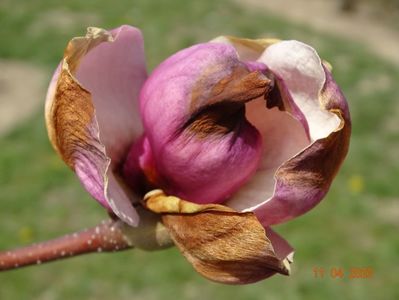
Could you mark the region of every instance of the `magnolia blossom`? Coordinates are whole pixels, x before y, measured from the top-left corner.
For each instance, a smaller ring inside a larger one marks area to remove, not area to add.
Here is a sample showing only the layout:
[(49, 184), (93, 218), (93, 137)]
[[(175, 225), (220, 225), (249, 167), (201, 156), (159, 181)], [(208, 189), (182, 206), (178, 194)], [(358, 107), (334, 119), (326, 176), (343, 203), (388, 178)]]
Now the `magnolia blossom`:
[(76, 174), (87, 191), (114, 216), (133, 227), (140, 223), (140, 215), (134, 207), (141, 207), (160, 215), (174, 242), (198, 272), (212, 280), (227, 283), (250, 283), (278, 273), (288, 274), (293, 251), (285, 240), (271, 230), (269, 226), (287, 221), (310, 210), (324, 197), (348, 150), (350, 131), (350, 118), (347, 103), (331, 74), (330, 66), (320, 58), (313, 48), (299, 41), (257, 40), (222, 37), (181, 50), (164, 61), (148, 76), (146, 69), (142, 34), (138, 29), (127, 25), (110, 31), (90, 27), (86, 36), (72, 39), (65, 50), (64, 58), (54, 75), (48, 91), (46, 105), (46, 122), (51, 142), (60, 156)]

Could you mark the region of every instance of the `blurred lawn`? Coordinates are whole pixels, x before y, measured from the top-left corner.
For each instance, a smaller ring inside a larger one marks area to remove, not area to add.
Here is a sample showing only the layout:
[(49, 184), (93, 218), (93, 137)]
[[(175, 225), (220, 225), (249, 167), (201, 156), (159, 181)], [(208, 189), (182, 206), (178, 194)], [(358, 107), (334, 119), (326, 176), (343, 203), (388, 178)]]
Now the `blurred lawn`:
[[(179, 49), (224, 34), (251, 37), (278, 37), (288, 39), (296, 38), (311, 44), (334, 66), (334, 74), (349, 100), (353, 121), (353, 133), (350, 154), (327, 198), (313, 212), (276, 228), (297, 249), (292, 277), (277, 276), (253, 285), (234, 287), (211, 283), (196, 274), (175, 248), (151, 254), (136, 250), (122, 253), (85, 256), (65, 261), (0, 274), (0, 299), (262, 299), (399, 299), (398, 279), (399, 269), (399, 202), (399, 162), (398, 158), (399, 140), (399, 70), (369, 53), (354, 42), (323, 35), (272, 16), (250, 13), (225, 1), (148, 1), (144, 0), (128, 1), (52, 1), (48, 0), (22, 1), (3, 0), (0, 4), (0, 57), (30, 61), (49, 69), (48, 76), (61, 57), (65, 45), (72, 36), (84, 34), (86, 26), (92, 25), (109, 28), (125, 23), (135, 25), (143, 30), (147, 55), (150, 69)], [(39, 114), (0, 141), (0, 250), (53, 237), (93, 225), (106, 216), (102, 208), (85, 193), (74, 176), (55, 155), (48, 143), (42, 114)], [(374, 277), (370, 279), (348, 279), (350, 268), (373, 267)], [(332, 279), (328, 273), (333, 267), (345, 270), (345, 279)], [(323, 279), (313, 277), (314, 267), (323, 268), (328, 272)]]

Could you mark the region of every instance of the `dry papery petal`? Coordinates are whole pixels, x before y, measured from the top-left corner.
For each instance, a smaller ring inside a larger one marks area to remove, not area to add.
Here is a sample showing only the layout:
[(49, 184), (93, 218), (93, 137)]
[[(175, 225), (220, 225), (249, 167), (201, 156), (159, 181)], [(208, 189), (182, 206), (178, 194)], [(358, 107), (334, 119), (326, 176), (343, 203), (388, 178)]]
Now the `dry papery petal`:
[(286, 257), (282, 258), (277, 255), (264, 229), (253, 213), (239, 213), (225, 206), (216, 204), (202, 205), (185, 201), (173, 196), (167, 196), (160, 190), (154, 190), (145, 196), (145, 206), (151, 211), (163, 214), (162, 219), (173, 240), (185, 257), (201, 275), (213, 281), (230, 284), (244, 284), (256, 282), (278, 273), (289, 276), (290, 268), (290, 262)]
[[(121, 145), (125, 148), (130, 144), (135, 136), (133, 132), (141, 130), (140, 120), (135, 120), (139, 125), (138, 129), (130, 128), (127, 120), (125, 130), (120, 130), (120, 122), (112, 119), (112, 114), (122, 118), (117, 112), (103, 111), (113, 105), (109, 101), (113, 102), (118, 112), (122, 107), (128, 108), (133, 106), (126, 101), (126, 96), (117, 93), (134, 94), (135, 90), (127, 91), (124, 84), (117, 88), (118, 83), (114, 80), (110, 82), (108, 87), (111, 91), (106, 90), (104, 80), (107, 72), (113, 74), (120, 71), (129, 78), (135, 78), (139, 81), (146, 76), (141, 67), (137, 72), (141, 74), (124, 74), (125, 70), (118, 67), (123, 59), (120, 52), (126, 51), (125, 55), (142, 52), (141, 37), (140, 33), (137, 29), (127, 26), (123, 26), (114, 31), (115, 36), (105, 30), (97, 28), (89, 28), (86, 36), (72, 39), (65, 50), (63, 62), (57, 70), (50, 85), (46, 101), (46, 123), (51, 143), (68, 166), (73, 169), (89, 193), (104, 206), (112, 211), (125, 222), (133, 226), (137, 225), (138, 216), (132, 205), (132, 195), (128, 189), (123, 186), (114, 171), (123, 154), (128, 149), (122, 150)], [(129, 138), (120, 137), (119, 143), (114, 143), (115, 136), (114, 131), (131, 133)], [(101, 96), (116, 90), (114, 94), (115, 98), (109, 97), (103, 99), (99, 97), (99, 91), (93, 87), (97, 84), (102, 91)], [(79, 76), (91, 87), (90, 91), (77, 80)], [(110, 66), (106, 72), (101, 67), (113, 65), (113, 71)], [(111, 116), (108, 124), (104, 123), (107, 115)], [(89, 74), (91, 70), (98, 70), (97, 74)], [(93, 60), (93, 56), (97, 56), (98, 60)], [(141, 55), (138, 60), (145, 58)], [(103, 132), (104, 127), (108, 128)]]

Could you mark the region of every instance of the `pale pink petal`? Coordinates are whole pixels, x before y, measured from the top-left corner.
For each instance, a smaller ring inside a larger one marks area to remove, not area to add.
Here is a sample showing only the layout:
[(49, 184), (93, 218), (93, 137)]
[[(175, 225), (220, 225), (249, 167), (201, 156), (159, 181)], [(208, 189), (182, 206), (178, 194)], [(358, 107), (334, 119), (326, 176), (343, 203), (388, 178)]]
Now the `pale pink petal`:
[(321, 60), (315, 50), (311, 47), (303, 43), (296, 41), (283, 41), (269, 46), (258, 60), (263, 63), (276, 75), (284, 81), (284, 84), (293, 101), (302, 113), (308, 123), (311, 141), (327, 137), (332, 132), (339, 127), (341, 120), (337, 115), (320, 106), (319, 97), (320, 93), (325, 83), (325, 75)]
[(275, 108), (263, 112), (264, 119), (262, 123), (261, 102), (248, 104), (248, 118), (262, 134), (264, 149), (262, 163), (255, 176), (226, 204), (236, 209), (254, 211), (265, 226), (285, 221), (304, 213), (316, 205), (324, 196), (330, 186), (331, 182), (347, 152), (350, 129), (349, 117), (345, 99), (333, 80), (328, 70), (324, 68), (318, 55), (311, 47), (295, 41), (277, 43), (268, 47), (260, 59), (276, 76), (276, 82), (279, 89), (284, 111), (279, 111)]
[(91, 93), (100, 132), (100, 138), (106, 149), (106, 153), (111, 159), (111, 164), (116, 165), (123, 160), (130, 146), (142, 134), (142, 126), (139, 113), (138, 94), (147, 76), (145, 62), (143, 37), (138, 29), (126, 25), (110, 31), (115, 41), (100, 44), (85, 55), (82, 59), (76, 73), (77, 80)]
[(271, 242), (277, 257), (281, 260), (287, 259), (291, 263), (293, 262), (294, 250), (290, 244), (283, 238), (277, 233), (269, 227), (267, 227), (266, 229), (265, 227), (266, 235)]
[(227, 205), (237, 210), (241, 211), (258, 205), (268, 198), (272, 196), (275, 188), (275, 180), (274, 176), (278, 168), (287, 160), (309, 145), (309, 140), (305, 130), (301, 124), (286, 112), (278, 110), (278, 108), (266, 109), (265, 103), (263, 99), (258, 99), (247, 104), (247, 119), (258, 129), (262, 136), (262, 160), (255, 174), (248, 183), (235, 193), (227, 203)]
[(111, 210), (123, 220), (132, 225), (137, 225), (138, 217), (131, 203), (136, 201), (130, 190), (116, 179), (119, 167), (132, 143), (138, 138), (142, 131), (142, 127), (137, 110), (137, 97), (141, 86), (146, 77), (142, 39), (141, 34), (137, 29), (127, 26), (123, 26), (110, 32), (95, 28), (90, 28), (86, 37), (76, 38), (71, 41), (66, 49), (63, 64), (57, 70), (50, 85), (46, 101), (46, 121), (50, 139), (54, 147), (68, 165), (74, 170), (89, 193), (103, 205)]

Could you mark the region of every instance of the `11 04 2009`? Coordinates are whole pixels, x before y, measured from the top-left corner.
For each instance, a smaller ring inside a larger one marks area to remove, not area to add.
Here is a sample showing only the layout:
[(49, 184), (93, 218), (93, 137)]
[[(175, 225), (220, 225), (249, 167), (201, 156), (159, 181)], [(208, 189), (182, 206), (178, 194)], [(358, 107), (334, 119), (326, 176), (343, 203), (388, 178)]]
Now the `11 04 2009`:
[(351, 268), (335, 267), (326, 268), (317, 266), (312, 269), (314, 278), (318, 278), (320, 279), (324, 278), (341, 279), (345, 278), (350, 279), (371, 279), (374, 275), (374, 269), (371, 267), (349, 267)]

